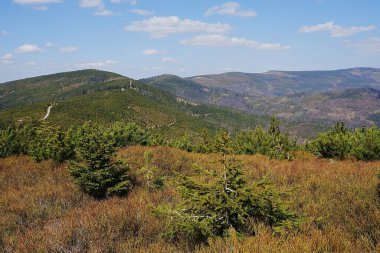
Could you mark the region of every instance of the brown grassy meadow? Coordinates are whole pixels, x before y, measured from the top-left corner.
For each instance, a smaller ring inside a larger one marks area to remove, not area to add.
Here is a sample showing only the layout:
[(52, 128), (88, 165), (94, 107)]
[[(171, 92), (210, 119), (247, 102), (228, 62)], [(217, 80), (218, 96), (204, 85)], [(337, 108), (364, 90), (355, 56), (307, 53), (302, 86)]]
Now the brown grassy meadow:
[[(35, 164), (30, 157), (11, 157), (0, 160), (0, 252), (187, 252), (191, 251), (200, 252), (380, 252), (380, 201), (376, 191), (378, 180), (376, 176), (380, 167), (380, 162), (334, 161), (316, 158), (308, 154), (299, 153), (294, 161), (284, 161), (270, 160), (263, 156), (237, 156), (237, 160), (242, 160), (249, 180), (255, 180), (269, 173), (274, 186), (278, 189), (291, 191), (288, 201), (294, 210), (304, 216), (300, 229), (282, 236), (273, 235), (269, 228), (255, 223), (257, 233), (255, 237), (244, 238), (234, 235), (226, 239), (210, 240), (208, 245), (194, 247), (183, 242), (167, 243), (159, 235), (165, 231), (168, 221), (157, 217), (152, 212), (153, 207), (165, 203), (174, 203), (179, 199), (172, 182), (176, 173), (195, 174), (194, 164), (210, 167), (217, 166), (218, 155), (209, 155), (189, 153), (176, 149), (165, 147), (145, 147), (135, 146), (120, 150), (117, 156), (127, 160), (132, 167), (132, 173), (136, 181), (136, 186), (127, 198), (113, 198), (100, 201), (92, 199), (84, 194), (72, 183), (67, 170), (68, 164), (57, 165), (49, 161)], [(147, 150), (154, 150), (154, 165), (159, 168), (159, 174), (167, 178), (167, 188), (150, 192), (146, 189), (144, 179), (137, 171), (143, 166), (143, 153)]]

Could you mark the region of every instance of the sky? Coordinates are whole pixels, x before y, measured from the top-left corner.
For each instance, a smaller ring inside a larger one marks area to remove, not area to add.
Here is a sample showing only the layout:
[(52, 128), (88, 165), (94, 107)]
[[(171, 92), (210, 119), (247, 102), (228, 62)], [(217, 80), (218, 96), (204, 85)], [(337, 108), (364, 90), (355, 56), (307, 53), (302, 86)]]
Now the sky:
[(237, 71), (257, 73), (272, 70), (325, 70), (358, 67), (380, 67), (380, 0), (247, 0), (227, 1), (205, 0), (0, 0), (0, 82), (53, 73), (90, 68), (111, 71), (136, 79), (162, 74), (175, 74), (181, 76), (189, 76)]

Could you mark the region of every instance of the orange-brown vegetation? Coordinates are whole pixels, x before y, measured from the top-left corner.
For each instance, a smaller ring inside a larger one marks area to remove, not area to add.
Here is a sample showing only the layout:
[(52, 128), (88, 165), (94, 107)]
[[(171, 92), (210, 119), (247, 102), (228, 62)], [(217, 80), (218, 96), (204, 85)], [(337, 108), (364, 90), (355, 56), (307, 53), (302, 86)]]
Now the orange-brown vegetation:
[[(285, 235), (273, 235), (269, 228), (261, 224), (254, 224), (258, 235), (251, 237), (241, 237), (232, 233), (231, 237), (223, 239), (210, 239), (209, 244), (196, 247), (179, 242), (177, 244), (165, 242), (160, 235), (166, 229), (168, 222), (161, 217), (156, 217), (152, 211), (153, 207), (165, 203), (175, 203), (179, 198), (173, 183), (176, 173), (195, 175), (194, 163), (206, 167), (216, 166), (220, 156), (216, 154), (195, 154), (168, 147), (145, 147), (135, 146), (120, 150), (118, 154), (119, 158), (126, 159), (132, 167), (132, 173), (137, 183), (127, 198), (112, 198), (100, 201), (93, 199), (82, 193), (72, 182), (67, 169), (67, 164), (57, 165), (49, 161), (38, 163), (33, 162), (31, 158), (23, 156), (0, 159), (0, 252), (187, 252), (193, 250), (197, 252), (380, 252), (380, 201), (376, 191), (378, 180), (376, 176), (380, 167), (380, 162), (337, 161), (318, 159), (306, 153), (299, 153), (294, 161), (285, 161), (271, 160), (263, 156), (235, 156), (239, 160), (244, 161), (244, 168), (249, 180), (255, 180), (269, 173), (274, 188), (291, 191), (288, 201), (292, 208), (304, 217), (300, 229)], [(149, 191), (139, 170), (144, 164), (143, 152), (151, 149), (154, 153), (153, 164), (159, 168), (158, 175), (166, 177), (166, 188)]]

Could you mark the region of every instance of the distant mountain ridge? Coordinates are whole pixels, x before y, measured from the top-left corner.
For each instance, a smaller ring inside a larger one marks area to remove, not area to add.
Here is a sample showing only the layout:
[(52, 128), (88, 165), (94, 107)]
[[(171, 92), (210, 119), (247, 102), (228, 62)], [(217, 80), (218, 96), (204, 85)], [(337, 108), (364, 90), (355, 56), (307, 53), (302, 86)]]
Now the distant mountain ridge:
[(307, 93), (337, 89), (356, 88), (373, 88), (380, 89), (380, 69), (372, 68), (351, 68), (349, 69), (322, 71), (270, 71), (263, 73), (247, 73), (233, 72), (216, 75), (205, 75), (186, 78), (206, 87), (221, 87), (226, 88), (234, 92), (243, 93), (251, 95), (280, 96), (284, 96), (297, 93)]
[(377, 94), (380, 89), (380, 69), (374, 68), (351, 68), (347, 69), (326, 71), (270, 71), (263, 73), (246, 73), (234, 72), (212, 75), (204, 75), (185, 78), (169, 75), (155, 77), (140, 80), (150, 85), (164, 89), (186, 100), (213, 104), (236, 109), (257, 115), (275, 115), (284, 119), (292, 126), (295, 134), (311, 133), (332, 125), (337, 121), (344, 121), (349, 127), (366, 126), (373, 124), (380, 125), (380, 99)]
[(54, 104), (50, 116), (45, 120), (60, 124), (79, 124), (87, 120), (92, 120), (105, 124), (112, 121), (135, 121), (148, 127), (163, 126), (176, 122), (170, 129), (173, 133), (194, 132), (200, 133), (202, 128), (216, 129), (222, 127), (234, 130), (251, 127), (261, 124), (265, 125), (270, 115), (279, 116), (290, 133), (303, 139), (314, 135), (318, 132), (332, 126), (336, 121), (343, 121), (350, 127), (368, 126), (372, 124), (380, 125), (380, 69), (370, 68), (354, 68), (350, 69), (327, 71), (271, 71), (257, 74), (232, 72), (216, 75), (206, 75), (184, 78), (173, 75), (163, 75), (137, 80), (114, 73), (95, 70), (85, 70), (61, 73), (19, 80), (0, 84), (0, 122), (11, 120), (42, 119), (49, 105)]

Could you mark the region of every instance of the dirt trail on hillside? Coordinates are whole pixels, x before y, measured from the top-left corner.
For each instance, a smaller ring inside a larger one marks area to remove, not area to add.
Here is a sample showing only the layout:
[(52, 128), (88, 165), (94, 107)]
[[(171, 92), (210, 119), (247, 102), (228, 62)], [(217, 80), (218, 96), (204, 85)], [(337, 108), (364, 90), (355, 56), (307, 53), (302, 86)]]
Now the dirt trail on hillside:
[(45, 120), (49, 117), (51, 110), (51, 108), (55, 105), (53, 104), (52, 104), (48, 106), (47, 111), (45, 115), (41, 120)]

